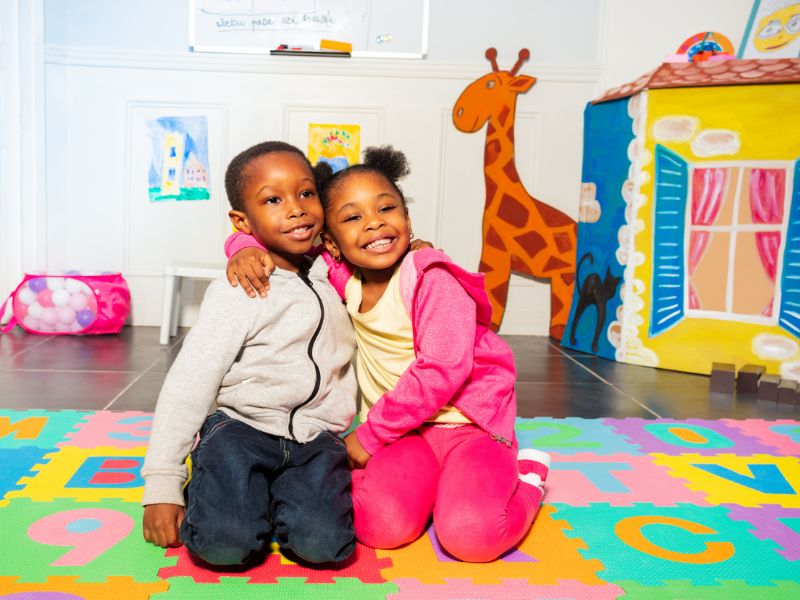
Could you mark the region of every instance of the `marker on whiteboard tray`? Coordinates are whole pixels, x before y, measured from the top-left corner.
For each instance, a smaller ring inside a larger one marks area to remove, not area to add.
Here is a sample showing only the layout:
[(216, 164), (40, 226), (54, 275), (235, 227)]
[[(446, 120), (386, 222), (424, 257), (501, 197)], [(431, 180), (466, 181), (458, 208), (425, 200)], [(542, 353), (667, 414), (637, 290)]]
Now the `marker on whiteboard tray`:
[(352, 44), (350, 43), (338, 41), (322, 39), (320, 42), (320, 50), (325, 50), (352, 53)]

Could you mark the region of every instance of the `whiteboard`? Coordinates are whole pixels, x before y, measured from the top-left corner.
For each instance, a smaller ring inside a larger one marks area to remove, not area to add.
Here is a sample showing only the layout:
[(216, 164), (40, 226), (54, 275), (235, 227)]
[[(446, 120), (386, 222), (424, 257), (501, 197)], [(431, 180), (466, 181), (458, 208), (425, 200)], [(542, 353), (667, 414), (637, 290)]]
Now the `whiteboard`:
[(352, 43), (352, 56), (373, 57), (422, 58), (427, 54), (429, 0), (190, 0), (189, 45), (194, 52), (268, 53), (281, 45), (296, 46), (318, 49), (321, 39)]

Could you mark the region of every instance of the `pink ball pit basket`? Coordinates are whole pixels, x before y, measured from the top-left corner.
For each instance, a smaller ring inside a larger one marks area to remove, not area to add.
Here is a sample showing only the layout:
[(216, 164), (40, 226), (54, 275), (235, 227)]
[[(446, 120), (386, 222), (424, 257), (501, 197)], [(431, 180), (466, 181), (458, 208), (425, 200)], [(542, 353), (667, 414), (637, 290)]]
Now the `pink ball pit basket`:
[(130, 311), (130, 293), (126, 282), (120, 273), (109, 273), (85, 275), (71, 272), (63, 275), (39, 274), (26, 274), (23, 280), (0, 307), (0, 318), (4, 313), (7, 303), (11, 301), (12, 317), (2, 329), (3, 333), (8, 332), (18, 323), (27, 333), (47, 335), (104, 334), (119, 333)]

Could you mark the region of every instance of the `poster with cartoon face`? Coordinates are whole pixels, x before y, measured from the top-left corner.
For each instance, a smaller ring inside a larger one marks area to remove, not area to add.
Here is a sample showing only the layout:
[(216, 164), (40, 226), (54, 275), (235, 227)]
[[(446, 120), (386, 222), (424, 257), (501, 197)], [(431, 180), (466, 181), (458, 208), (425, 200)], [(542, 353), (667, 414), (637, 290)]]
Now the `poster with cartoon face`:
[(771, 58), (793, 58), (800, 57), (800, 1), (794, 0), (755, 0), (738, 57), (766, 59)]

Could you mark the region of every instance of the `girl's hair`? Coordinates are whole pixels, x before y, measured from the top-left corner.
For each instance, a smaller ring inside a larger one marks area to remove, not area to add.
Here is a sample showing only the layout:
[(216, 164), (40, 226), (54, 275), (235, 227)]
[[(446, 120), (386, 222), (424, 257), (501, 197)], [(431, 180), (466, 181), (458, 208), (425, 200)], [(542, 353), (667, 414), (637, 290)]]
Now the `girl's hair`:
[(243, 192), (247, 182), (247, 168), (252, 161), (266, 154), (283, 152), (297, 154), (308, 166), (313, 175), (314, 170), (306, 155), (298, 148), (290, 144), (279, 141), (267, 141), (255, 145), (245, 150), (233, 158), (228, 166), (225, 176), (225, 188), (231, 207), (235, 210), (244, 211), (244, 203)]
[(406, 199), (397, 182), (411, 172), (405, 155), (400, 151), (395, 149), (390, 145), (377, 147), (369, 147), (364, 150), (364, 159), (362, 163), (356, 164), (334, 173), (329, 164), (325, 162), (318, 162), (314, 169), (318, 192), (324, 208), (327, 209), (330, 203), (330, 193), (348, 177), (356, 173), (369, 172), (376, 173), (384, 177), (392, 186), (399, 195), (405, 207)]

